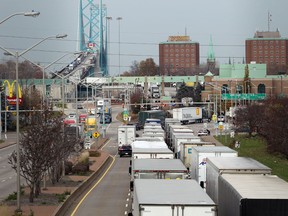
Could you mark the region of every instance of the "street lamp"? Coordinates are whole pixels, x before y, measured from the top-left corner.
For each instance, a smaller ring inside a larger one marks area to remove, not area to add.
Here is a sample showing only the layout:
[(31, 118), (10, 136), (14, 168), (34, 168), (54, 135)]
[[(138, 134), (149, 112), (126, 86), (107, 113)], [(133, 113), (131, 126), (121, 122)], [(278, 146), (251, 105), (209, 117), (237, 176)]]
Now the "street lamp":
[[(0, 46), (0, 48), (6, 52), (7, 52), (12, 55), (16, 58), (16, 134), (17, 158), (17, 211), (21, 212), (20, 199), (20, 155), (19, 136), (19, 97), (18, 86), (19, 88), (18, 79), (18, 66), (19, 56), (23, 55), (31, 49), (38, 45), (40, 43), (38, 43), (33, 46), (25, 50), (19, 55), (18, 51), (15, 52), (17, 53), (14, 53), (10, 51), (5, 48)], [(7, 20), (14, 16), (19, 15), (29, 16), (36, 17), (41, 14), (38, 12), (31, 11), (33, 12), (21, 12), (15, 13), (7, 17), (1, 21), (0, 20), (0, 24), (1, 24)]]
[(17, 210), (21, 211), (20, 206), (20, 155), (19, 136), (19, 94), (18, 90), (19, 86), (19, 80), (18, 73), (19, 75), (18, 69), (19, 57), (20, 57), (38, 45), (51, 37), (46, 37), (30, 47), (20, 53), (17, 51), (14, 53), (11, 51), (1, 46), (0, 45), (0, 49), (4, 50), (6, 54), (8, 54), (14, 56), (16, 59), (16, 140), (17, 164)]
[(118, 75), (120, 76), (120, 22), (122, 19), (122, 17), (117, 17), (118, 22), (119, 26), (118, 31), (118, 41), (119, 49), (118, 47), (119, 55), (119, 73), (118, 71), (119, 74)]
[(32, 12), (18, 12), (11, 15), (10, 15), (1, 21), (0, 20), (0, 24), (1, 24), (12, 17), (19, 15), (34, 17), (36, 17), (40, 15), (40, 12), (30, 11)]
[[(112, 19), (112, 17), (106, 17), (106, 26), (107, 30), (105, 31), (108, 31), (108, 38), (107, 42), (108, 46), (107, 49), (108, 47), (106, 54), (107, 52), (107, 72), (108, 70), (107, 74), (109, 74), (110, 66), (109, 62), (110, 62), (109, 54), (110, 50), (110, 22)], [(107, 21), (108, 23), (108, 29), (107, 26)]]

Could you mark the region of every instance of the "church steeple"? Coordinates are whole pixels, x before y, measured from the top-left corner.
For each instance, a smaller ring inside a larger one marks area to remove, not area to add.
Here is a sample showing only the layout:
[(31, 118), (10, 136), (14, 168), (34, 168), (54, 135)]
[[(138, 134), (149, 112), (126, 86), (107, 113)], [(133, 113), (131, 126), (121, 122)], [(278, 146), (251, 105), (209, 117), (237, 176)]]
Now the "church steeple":
[(210, 34), (210, 40), (209, 47), (208, 51), (207, 60), (208, 71), (211, 71), (213, 74), (215, 67), (216, 63), (215, 58), (215, 54), (213, 48), (212, 36)]

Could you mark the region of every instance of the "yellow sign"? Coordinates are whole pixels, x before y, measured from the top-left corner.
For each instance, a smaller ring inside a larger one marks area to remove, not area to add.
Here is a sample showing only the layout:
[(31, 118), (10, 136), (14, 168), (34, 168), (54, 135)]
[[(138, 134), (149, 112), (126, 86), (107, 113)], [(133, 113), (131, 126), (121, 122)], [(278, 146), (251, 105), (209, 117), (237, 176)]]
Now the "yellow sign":
[[(4, 86), (6, 84), (8, 88), (9, 92), (9, 97), (13, 97), (14, 86), (16, 82), (16, 80), (13, 81), (11, 85), (8, 80), (5, 80), (3, 83)], [(18, 92), (19, 98), (22, 98), (22, 92), (19, 84), (18, 87)]]
[(190, 41), (190, 37), (188, 36), (169, 36), (168, 41)]
[(93, 133), (93, 137), (96, 138), (98, 138), (100, 135), (100, 133), (96, 131), (96, 132)]
[(217, 120), (217, 115), (215, 114), (212, 115), (212, 120), (216, 122)]

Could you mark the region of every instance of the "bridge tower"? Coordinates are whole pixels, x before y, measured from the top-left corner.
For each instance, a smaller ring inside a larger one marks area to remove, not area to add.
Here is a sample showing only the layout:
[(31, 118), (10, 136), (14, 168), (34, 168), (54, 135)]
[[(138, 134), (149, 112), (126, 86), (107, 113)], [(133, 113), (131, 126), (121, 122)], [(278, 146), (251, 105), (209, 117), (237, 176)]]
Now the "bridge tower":
[[(107, 57), (108, 50), (107, 49), (107, 26), (104, 26), (103, 23), (104, 18), (106, 18), (107, 14), (107, 10), (106, 6), (102, 4), (102, 0), (100, 0), (100, 4), (95, 4), (95, 0), (80, 0), (79, 13), (79, 47), (80, 51), (91, 53), (96, 57), (95, 67), (92, 67), (93, 70), (99, 71), (102, 76), (108, 76)], [(93, 74), (95, 75), (94, 71), (91, 70), (87, 75), (91, 76)]]

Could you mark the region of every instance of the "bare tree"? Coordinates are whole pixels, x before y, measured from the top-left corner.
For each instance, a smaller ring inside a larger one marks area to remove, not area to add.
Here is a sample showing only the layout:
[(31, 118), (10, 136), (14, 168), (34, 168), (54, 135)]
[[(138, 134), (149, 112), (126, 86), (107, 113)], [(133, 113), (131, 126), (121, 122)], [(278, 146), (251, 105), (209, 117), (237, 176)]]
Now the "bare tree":
[[(31, 116), (31, 124), (24, 129), (21, 133), (20, 142), (20, 166), (21, 174), (25, 179), (30, 189), (30, 193), (29, 198), (30, 202), (34, 202), (34, 197), (37, 197), (40, 193), (40, 183), (43, 178), (45, 173), (50, 169), (55, 166), (55, 161), (59, 161), (59, 158), (64, 159), (70, 154), (77, 140), (73, 141), (65, 142), (62, 131), (62, 124), (59, 114), (46, 110), (44, 112), (34, 111)], [(17, 159), (15, 150), (9, 158), (9, 162), (15, 170), (16, 169)]]

